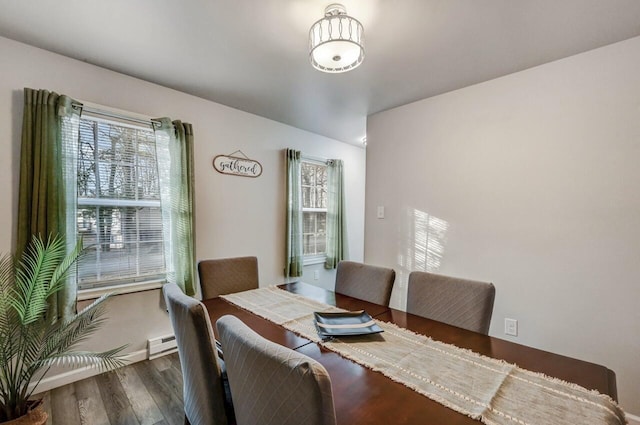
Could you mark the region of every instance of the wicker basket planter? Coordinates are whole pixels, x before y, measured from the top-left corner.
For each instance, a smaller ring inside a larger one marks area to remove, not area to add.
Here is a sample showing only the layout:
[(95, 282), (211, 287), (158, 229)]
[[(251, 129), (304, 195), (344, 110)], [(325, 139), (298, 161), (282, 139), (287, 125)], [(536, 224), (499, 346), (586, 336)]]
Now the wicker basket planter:
[(30, 411), (25, 415), (13, 420), (6, 422), (2, 422), (0, 425), (42, 425), (46, 424), (48, 418), (48, 414), (44, 410), (41, 403), (37, 407)]

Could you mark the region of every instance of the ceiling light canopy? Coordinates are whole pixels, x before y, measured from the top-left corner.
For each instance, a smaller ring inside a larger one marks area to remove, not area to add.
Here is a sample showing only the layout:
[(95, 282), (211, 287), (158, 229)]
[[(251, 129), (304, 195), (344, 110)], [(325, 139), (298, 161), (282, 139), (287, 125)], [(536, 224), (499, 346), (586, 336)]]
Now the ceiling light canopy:
[(310, 58), (312, 66), (321, 71), (331, 73), (339, 73), (349, 71), (359, 66), (364, 58), (364, 50), (363, 43), (364, 29), (360, 22), (346, 14), (346, 9), (343, 5), (335, 3), (327, 6), (325, 10), (325, 17), (314, 23), (309, 32)]

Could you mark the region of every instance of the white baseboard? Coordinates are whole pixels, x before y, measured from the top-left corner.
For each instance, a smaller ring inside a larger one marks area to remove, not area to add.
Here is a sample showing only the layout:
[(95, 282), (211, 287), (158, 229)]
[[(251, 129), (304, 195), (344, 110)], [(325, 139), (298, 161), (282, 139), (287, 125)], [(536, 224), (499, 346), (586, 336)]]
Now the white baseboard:
[(629, 425), (640, 425), (640, 417), (627, 413), (625, 415), (628, 421)]
[[(84, 367), (50, 376), (45, 377), (39, 384), (37, 388), (37, 393), (41, 393), (61, 386), (87, 378), (97, 375), (103, 372), (103, 371), (95, 367), (86, 366)], [(145, 349), (130, 353), (124, 355), (124, 359), (128, 365), (129, 364), (145, 360), (147, 359), (148, 351)]]

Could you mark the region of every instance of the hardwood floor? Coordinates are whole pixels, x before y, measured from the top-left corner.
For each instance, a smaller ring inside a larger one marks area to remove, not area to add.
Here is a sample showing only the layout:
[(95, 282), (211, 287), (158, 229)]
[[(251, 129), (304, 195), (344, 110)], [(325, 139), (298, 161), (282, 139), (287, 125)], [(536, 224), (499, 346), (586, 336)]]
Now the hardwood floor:
[(47, 425), (184, 425), (184, 416), (182, 394), (182, 376), (179, 363), (178, 354), (174, 353), (154, 360), (135, 363), (128, 366), (42, 393), (37, 397), (43, 397), (45, 409), (49, 415)]

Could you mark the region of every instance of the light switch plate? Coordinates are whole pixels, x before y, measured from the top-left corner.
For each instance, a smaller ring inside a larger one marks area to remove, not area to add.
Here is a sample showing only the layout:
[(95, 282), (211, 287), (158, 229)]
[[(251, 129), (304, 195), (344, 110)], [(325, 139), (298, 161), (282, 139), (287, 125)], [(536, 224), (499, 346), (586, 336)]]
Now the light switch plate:
[(384, 219), (385, 214), (385, 210), (384, 206), (378, 206), (377, 209), (377, 218), (380, 219)]

